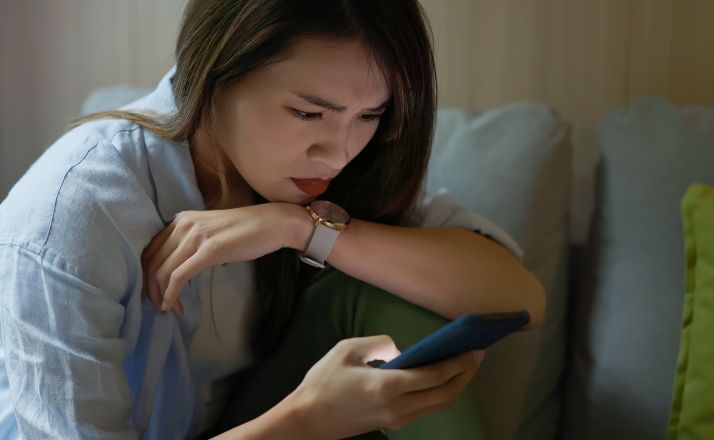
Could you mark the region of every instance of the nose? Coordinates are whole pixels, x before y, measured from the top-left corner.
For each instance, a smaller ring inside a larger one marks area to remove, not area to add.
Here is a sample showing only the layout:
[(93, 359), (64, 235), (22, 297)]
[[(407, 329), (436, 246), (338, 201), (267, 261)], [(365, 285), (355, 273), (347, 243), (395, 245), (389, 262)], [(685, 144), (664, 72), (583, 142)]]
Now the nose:
[(349, 129), (345, 130), (337, 130), (324, 137), (319, 141), (314, 143), (308, 150), (308, 155), (311, 160), (320, 161), (334, 170), (340, 170), (345, 167), (350, 160), (350, 142)]

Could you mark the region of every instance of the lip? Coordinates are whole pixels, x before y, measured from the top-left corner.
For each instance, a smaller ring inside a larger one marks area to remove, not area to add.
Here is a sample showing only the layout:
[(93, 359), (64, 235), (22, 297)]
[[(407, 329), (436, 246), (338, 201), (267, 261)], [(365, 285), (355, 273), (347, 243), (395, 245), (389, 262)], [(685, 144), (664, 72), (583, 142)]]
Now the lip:
[(313, 195), (319, 195), (325, 192), (327, 189), (331, 180), (332, 179), (303, 179), (291, 178), (297, 187), (302, 191), (308, 194)]

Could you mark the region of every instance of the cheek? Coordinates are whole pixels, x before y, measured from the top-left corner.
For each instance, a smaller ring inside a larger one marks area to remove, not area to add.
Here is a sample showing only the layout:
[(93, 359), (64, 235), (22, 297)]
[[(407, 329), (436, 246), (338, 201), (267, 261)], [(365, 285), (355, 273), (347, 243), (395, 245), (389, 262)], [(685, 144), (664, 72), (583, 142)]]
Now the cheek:
[(371, 140), (376, 132), (378, 127), (378, 123), (366, 123), (359, 121), (355, 122), (357, 128), (354, 131), (350, 144), (349, 158), (353, 158), (361, 152)]
[(296, 147), (296, 141), (302, 136), (286, 118), (278, 112), (266, 109), (257, 108), (252, 111), (245, 111), (243, 115), (239, 116), (235, 134), (235, 140), (232, 144), (233, 148), (237, 150), (238, 156), (251, 161), (253, 166), (261, 167), (263, 163), (272, 164), (283, 162), (289, 162), (291, 158), (300, 153)]

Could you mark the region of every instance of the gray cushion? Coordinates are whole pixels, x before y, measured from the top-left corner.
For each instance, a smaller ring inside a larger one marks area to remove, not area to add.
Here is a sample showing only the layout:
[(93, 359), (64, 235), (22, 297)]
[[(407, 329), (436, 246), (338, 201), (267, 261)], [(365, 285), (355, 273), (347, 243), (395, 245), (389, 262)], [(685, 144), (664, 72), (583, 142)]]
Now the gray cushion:
[(134, 86), (119, 85), (94, 89), (88, 96), (83, 103), (80, 112), (81, 116), (97, 112), (117, 109), (122, 106), (150, 93), (152, 89), (132, 87)]
[(495, 439), (545, 439), (554, 437), (557, 429), (559, 406), (558, 388), (565, 351), (564, 319), (567, 296), (566, 283), (569, 208), (572, 168), (570, 126), (546, 105), (534, 103), (520, 102), (476, 113), (453, 109), (440, 110), (427, 184), (427, 192), (435, 194), (446, 191), (450, 199), (487, 218), (513, 236), (525, 251), (524, 263), (546, 287), (548, 306), (545, 321), (541, 328), (535, 331), (513, 335), (489, 348), (479, 375), (487, 411), (491, 419)]
[(662, 98), (639, 98), (607, 116), (600, 128), (602, 161), (599, 171), (599, 191), (592, 238), (587, 250), (577, 293), (574, 297), (573, 353), (567, 383), (563, 439), (631, 438), (636, 439), (665, 438), (679, 340), (684, 286), (683, 277), (684, 254), (679, 202), (690, 182), (714, 183), (714, 109), (696, 108), (678, 108)]

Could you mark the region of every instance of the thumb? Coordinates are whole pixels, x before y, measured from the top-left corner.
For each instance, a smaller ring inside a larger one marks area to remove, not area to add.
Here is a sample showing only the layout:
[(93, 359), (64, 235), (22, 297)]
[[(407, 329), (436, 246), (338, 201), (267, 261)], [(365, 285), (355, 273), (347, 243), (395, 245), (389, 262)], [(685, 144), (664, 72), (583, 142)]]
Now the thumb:
[(349, 350), (349, 357), (351, 361), (356, 363), (365, 364), (370, 361), (377, 359), (388, 361), (394, 358), (401, 353), (390, 336), (386, 335), (376, 335), (378, 336), (359, 337), (346, 340)]
[(482, 362), (484, 358), (485, 354), (485, 350), (481, 349), (477, 350), (472, 351), (473, 360), (476, 365), (480, 365)]

